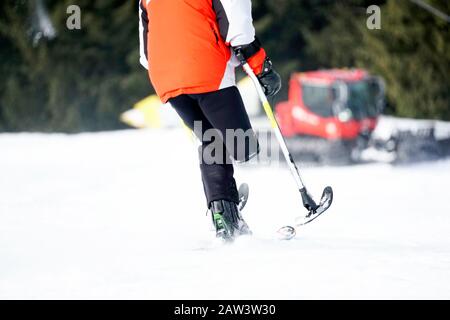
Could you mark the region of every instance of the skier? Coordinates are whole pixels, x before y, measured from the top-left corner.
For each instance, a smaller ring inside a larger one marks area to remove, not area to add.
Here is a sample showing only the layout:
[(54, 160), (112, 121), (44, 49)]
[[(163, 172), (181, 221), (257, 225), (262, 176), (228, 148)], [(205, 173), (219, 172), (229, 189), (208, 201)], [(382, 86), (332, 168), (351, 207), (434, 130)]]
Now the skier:
[[(238, 209), (239, 199), (231, 158), (238, 162), (246, 162), (258, 154), (259, 147), (240, 94), (235, 84), (235, 69), (240, 63), (248, 62), (257, 76), (267, 96), (274, 96), (281, 89), (281, 80), (261, 44), (255, 37), (255, 30), (252, 23), (252, 5), (250, 0), (141, 0), (139, 4), (140, 32), (140, 62), (148, 70), (150, 79), (155, 90), (162, 102), (169, 102), (187, 126), (194, 131), (201, 142), (199, 153), (201, 174), (208, 208), (210, 210), (217, 237), (230, 241), (237, 236), (252, 233)], [(205, 150), (214, 142), (203, 138), (208, 130), (218, 130), (225, 151), (218, 161), (211, 162), (205, 161)], [(237, 148), (231, 148), (226, 133), (227, 129), (251, 132), (249, 141), (236, 141), (239, 145), (245, 144), (245, 152), (237, 152)], [(193, 130), (200, 122), (201, 130)]]

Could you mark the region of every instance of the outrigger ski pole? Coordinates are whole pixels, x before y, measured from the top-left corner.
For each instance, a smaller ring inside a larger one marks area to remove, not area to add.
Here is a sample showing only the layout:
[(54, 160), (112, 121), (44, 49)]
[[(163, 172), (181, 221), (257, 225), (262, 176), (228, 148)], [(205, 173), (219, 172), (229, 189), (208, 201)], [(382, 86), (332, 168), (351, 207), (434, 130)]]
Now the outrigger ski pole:
[[(292, 175), (296, 183), (302, 199), (303, 205), (308, 211), (306, 215), (296, 219), (296, 226), (302, 226), (314, 220), (331, 206), (333, 199), (333, 190), (329, 185), (324, 189), (319, 205), (315, 202), (308, 192), (293, 158), (288, 149), (284, 138), (282, 134), (278, 123), (274, 115), (269, 102), (261, 86), (257, 77), (248, 63), (244, 63), (243, 67), (245, 71), (252, 80), (256, 89), (263, 106), (263, 108), (270, 122), (271, 127), (274, 132)], [(292, 239), (296, 233), (295, 228), (291, 226), (286, 226), (281, 228), (278, 232), (284, 239)]]

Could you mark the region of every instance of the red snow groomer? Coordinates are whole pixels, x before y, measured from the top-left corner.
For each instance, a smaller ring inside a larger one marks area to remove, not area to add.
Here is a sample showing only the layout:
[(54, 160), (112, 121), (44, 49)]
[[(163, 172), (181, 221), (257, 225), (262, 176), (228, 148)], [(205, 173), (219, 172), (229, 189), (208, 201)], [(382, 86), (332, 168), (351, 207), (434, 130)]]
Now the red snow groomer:
[(290, 79), (288, 101), (278, 103), (275, 108), (276, 114), (281, 130), (287, 141), (289, 147), (297, 153), (312, 155), (317, 160), (324, 163), (343, 164), (351, 162), (357, 158), (360, 151), (366, 147), (377, 124), (377, 120), (384, 107), (385, 96), (384, 91), (384, 83), (381, 78), (369, 75), (366, 71), (359, 69), (333, 69), (292, 74)]

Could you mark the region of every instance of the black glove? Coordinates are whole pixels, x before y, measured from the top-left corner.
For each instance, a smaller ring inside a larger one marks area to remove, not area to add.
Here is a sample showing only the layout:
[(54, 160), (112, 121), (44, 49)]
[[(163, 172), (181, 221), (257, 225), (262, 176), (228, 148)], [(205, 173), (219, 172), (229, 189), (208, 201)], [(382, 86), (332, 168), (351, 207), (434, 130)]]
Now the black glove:
[(266, 58), (264, 62), (263, 68), (261, 73), (257, 77), (264, 90), (265, 95), (271, 97), (275, 95), (280, 91), (282, 84), (280, 75), (273, 69), (272, 64), (269, 58)]
[[(276, 95), (280, 91), (281, 87), (281, 78), (279, 74), (273, 69), (271, 60), (266, 56), (262, 67), (262, 71), (256, 75), (259, 81), (262, 86), (266, 96), (270, 97)], [(252, 67), (251, 59), (259, 53), (262, 48), (260, 42), (256, 37), (255, 41), (247, 45), (238, 46), (233, 48), (234, 51), (241, 64), (249, 63)], [(265, 50), (264, 53), (265, 56)]]

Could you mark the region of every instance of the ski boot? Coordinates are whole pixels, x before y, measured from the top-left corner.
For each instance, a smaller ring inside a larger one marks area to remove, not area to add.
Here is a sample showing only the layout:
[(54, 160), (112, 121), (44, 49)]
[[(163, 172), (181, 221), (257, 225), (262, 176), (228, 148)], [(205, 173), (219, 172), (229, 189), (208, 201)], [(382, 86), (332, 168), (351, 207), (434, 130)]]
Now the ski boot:
[(236, 203), (225, 200), (220, 200), (211, 202), (211, 210), (213, 222), (214, 226), (216, 230), (216, 236), (226, 241), (232, 241), (236, 237), (242, 235), (250, 235), (252, 234), (246, 222), (244, 221)]

